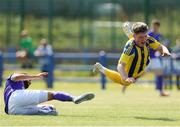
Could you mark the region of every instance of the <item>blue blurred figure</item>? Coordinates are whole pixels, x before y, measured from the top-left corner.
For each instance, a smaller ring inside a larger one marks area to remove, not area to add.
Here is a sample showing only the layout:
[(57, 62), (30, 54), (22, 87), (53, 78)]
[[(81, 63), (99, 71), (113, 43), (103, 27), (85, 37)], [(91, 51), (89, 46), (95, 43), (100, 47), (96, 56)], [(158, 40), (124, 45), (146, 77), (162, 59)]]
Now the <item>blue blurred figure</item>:
[(39, 57), (39, 62), (41, 66), (41, 71), (44, 72), (48, 72), (49, 74), (47, 78), (44, 78), (45, 81), (48, 87), (48, 88), (52, 88), (52, 84), (53, 80), (52, 82), (53, 78), (52, 80), (53, 75), (53, 71), (54, 67), (52, 66), (53, 64), (53, 53), (52, 46), (49, 44), (48, 43), (47, 39), (43, 38), (42, 40), (41, 38), (40, 45), (36, 50), (35, 49), (34, 55), (38, 57)]
[(172, 56), (174, 59), (173, 64), (174, 70), (176, 74), (177, 82), (176, 80), (177, 89), (180, 90), (180, 65), (179, 67), (180, 63), (180, 38), (179, 36), (176, 40), (176, 44), (174, 48), (173, 47), (173, 52)]
[[(155, 52), (154, 50), (150, 49), (150, 53), (151, 61), (149, 65), (149, 69), (148, 67), (149, 70), (154, 72), (156, 76), (155, 78), (156, 88), (158, 90), (159, 90), (161, 96), (169, 96), (169, 94), (164, 91), (163, 88), (163, 71), (162, 62), (160, 58), (160, 56), (161, 56), (159, 52)], [(162, 41), (162, 36), (159, 32), (160, 25), (161, 25), (159, 20), (155, 19), (156, 20), (152, 20), (151, 28), (149, 32), (148, 33), (149, 36), (151, 36), (160, 42)]]

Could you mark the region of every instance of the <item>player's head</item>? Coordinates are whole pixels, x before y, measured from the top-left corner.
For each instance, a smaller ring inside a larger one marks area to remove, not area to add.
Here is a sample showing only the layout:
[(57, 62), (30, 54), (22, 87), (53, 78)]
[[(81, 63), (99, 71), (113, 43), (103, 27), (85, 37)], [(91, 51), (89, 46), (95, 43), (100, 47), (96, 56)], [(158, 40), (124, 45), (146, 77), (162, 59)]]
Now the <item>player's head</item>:
[(135, 40), (135, 41), (139, 46), (143, 47), (147, 39), (147, 34), (148, 28), (147, 24), (146, 24), (142, 22), (136, 22), (133, 26), (132, 28), (133, 32), (133, 36)]
[[(22, 82), (24, 82), (24, 86), (26, 90), (31, 84), (31, 80), (26, 80)], [(26, 75), (28, 74), (26, 73), (20, 73)]]
[(28, 36), (28, 34), (27, 30), (23, 30), (20, 35), (22, 39), (23, 38), (24, 38)]
[(31, 80), (26, 80), (25, 82), (24, 80), (24, 86), (26, 90), (31, 84)]
[(155, 19), (153, 21), (152, 19), (151, 25), (151, 29), (154, 31), (152, 32), (158, 33), (159, 31), (160, 25), (161, 25), (159, 20)]
[(44, 46), (46, 46), (48, 44), (48, 40), (44, 38), (42, 40), (41, 38), (40, 44)]

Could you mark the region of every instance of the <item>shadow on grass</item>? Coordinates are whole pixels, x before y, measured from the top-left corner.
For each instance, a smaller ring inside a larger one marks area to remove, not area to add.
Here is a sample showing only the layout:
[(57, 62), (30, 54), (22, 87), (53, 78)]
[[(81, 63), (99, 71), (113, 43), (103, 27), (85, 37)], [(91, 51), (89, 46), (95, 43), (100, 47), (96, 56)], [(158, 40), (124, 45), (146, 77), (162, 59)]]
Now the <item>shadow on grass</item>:
[(91, 115), (92, 116), (88, 115), (90, 116), (84, 115), (58, 115), (64, 117), (68, 117), (81, 118), (90, 118), (97, 117), (94, 115), (95, 116)]
[(165, 121), (179, 121), (179, 119), (173, 119), (162, 117), (158, 118), (152, 117), (134, 117), (135, 119), (148, 120), (152, 120)]

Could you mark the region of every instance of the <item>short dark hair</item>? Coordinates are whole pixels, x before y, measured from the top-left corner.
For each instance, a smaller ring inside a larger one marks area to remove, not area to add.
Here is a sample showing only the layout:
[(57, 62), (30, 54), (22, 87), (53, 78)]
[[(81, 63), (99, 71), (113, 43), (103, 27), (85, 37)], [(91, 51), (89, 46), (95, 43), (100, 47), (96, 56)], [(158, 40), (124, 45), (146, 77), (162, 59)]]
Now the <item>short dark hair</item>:
[(160, 22), (158, 19), (154, 19), (153, 21), (152, 19), (152, 25), (155, 25), (160, 26), (161, 23)]
[(146, 24), (142, 22), (136, 22), (135, 25), (134, 23), (132, 27), (133, 33), (137, 33), (135, 34), (139, 33), (143, 33), (148, 31), (148, 27), (147, 24)]
[(27, 89), (29, 87), (30, 83), (30, 81), (26, 80), (24, 82), (24, 88)]

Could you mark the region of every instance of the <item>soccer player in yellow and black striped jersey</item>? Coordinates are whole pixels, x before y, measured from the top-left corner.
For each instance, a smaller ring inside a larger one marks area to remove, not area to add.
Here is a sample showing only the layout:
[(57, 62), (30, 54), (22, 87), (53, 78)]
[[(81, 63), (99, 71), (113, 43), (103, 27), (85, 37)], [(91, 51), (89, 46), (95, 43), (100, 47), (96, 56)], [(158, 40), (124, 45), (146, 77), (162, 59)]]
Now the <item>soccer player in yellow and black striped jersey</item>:
[(123, 52), (119, 60), (117, 68), (118, 72), (106, 68), (99, 63), (96, 63), (94, 66), (94, 71), (100, 70), (99, 71), (104, 74), (113, 81), (122, 85), (127, 86), (135, 82), (137, 78), (138, 78), (144, 73), (146, 68), (150, 61), (149, 51), (150, 47), (151, 49), (159, 51), (162, 55), (162, 56), (167, 55), (171, 55), (167, 48), (152, 37), (150, 37), (147, 35), (148, 27), (145, 23), (141, 22), (138, 22), (134, 24), (132, 28), (133, 36), (132, 38), (128, 40), (126, 44)]

